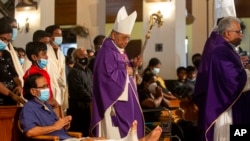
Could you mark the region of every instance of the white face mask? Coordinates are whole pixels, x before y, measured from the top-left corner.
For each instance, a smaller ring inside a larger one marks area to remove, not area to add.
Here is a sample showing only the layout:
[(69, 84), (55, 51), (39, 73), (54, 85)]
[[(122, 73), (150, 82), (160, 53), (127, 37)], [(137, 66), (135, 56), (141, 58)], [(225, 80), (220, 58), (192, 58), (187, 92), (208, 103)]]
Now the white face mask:
[(160, 72), (160, 68), (153, 68), (152, 73), (156, 75), (157, 74)]
[(63, 38), (61, 37), (54, 37), (54, 44), (58, 46), (62, 44)]
[(153, 83), (152, 83), (148, 86), (148, 90), (152, 93), (155, 94), (156, 92), (157, 83), (155, 82)]

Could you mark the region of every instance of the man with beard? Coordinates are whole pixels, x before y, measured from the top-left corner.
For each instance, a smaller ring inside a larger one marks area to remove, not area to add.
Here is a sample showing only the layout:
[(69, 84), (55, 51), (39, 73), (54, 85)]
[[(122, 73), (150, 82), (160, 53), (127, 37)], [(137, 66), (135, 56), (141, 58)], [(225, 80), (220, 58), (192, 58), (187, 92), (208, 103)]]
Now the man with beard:
[(249, 90), (250, 81), (249, 80), (250, 74), (248, 61), (248, 57), (240, 57), (237, 53), (235, 49), (241, 42), (243, 36), (239, 19), (234, 17), (225, 17), (220, 22), (217, 29), (212, 32), (206, 43), (203, 51), (196, 81), (195, 90), (193, 99), (197, 105), (199, 110), (198, 129), (199, 141), (225, 141), (229, 140), (230, 131), (229, 125), (236, 124), (249, 124), (249, 96), (245, 91)]

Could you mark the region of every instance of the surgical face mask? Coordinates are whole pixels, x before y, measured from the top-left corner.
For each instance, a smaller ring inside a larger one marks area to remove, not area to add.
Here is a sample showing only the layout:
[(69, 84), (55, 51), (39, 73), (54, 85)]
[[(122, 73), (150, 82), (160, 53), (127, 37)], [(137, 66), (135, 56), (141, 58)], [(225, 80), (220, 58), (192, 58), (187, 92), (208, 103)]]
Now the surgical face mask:
[(38, 90), (40, 91), (40, 96), (38, 96), (38, 99), (43, 102), (47, 101), (49, 99), (50, 95), (50, 93), (49, 88), (44, 88), (46, 89), (42, 89)]
[(12, 41), (16, 39), (18, 31), (17, 28), (13, 28), (12, 31), (12, 38), (11, 39)]
[(148, 90), (152, 93), (155, 94), (156, 92), (157, 83), (155, 82), (153, 83), (152, 83), (148, 86)]
[(84, 66), (88, 65), (88, 58), (84, 57), (86, 58), (81, 58), (79, 59), (79, 63)]
[(0, 50), (4, 50), (6, 48), (7, 44), (1, 40), (0, 41)]
[(54, 44), (58, 46), (62, 44), (63, 38), (61, 37), (54, 37)]
[(156, 75), (157, 74), (160, 72), (160, 68), (153, 68), (152, 73)]
[(42, 69), (46, 67), (48, 63), (48, 60), (46, 59), (41, 59), (37, 61), (37, 65), (40, 66), (38, 67)]
[(19, 58), (19, 61), (22, 66), (24, 62), (24, 58)]

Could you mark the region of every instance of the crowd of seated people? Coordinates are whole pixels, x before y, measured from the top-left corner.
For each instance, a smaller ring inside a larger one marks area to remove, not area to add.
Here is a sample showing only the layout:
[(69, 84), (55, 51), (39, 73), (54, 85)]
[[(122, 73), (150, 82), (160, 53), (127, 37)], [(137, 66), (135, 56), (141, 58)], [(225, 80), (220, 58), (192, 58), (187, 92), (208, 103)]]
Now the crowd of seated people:
[[(172, 87), (170, 92), (163, 80), (159, 75), (160, 67), (160, 60), (156, 58), (152, 58), (149, 62), (148, 67), (144, 70), (142, 82), (138, 89), (139, 94), (140, 102), (142, 109), (157, 109), (153, 113), (145, 112), (144, 111), (144, 115), (146, 122), (151, 121), (161, 121), (162, 111), (158, 111), (159, 107), (164, 107), (171, 110), (171, 101), (176, 100), (176, 98), (179, 102), (178, 107), (184, 111), (184, 116), (175, 121), (176, 125), (181, 127), (184, 133), (179, 136), (186, 140), (190, 139), (194, 140), (196, 139), (194, 136), (196, 130), (196, 126), (198, 110), (197, 106), (192, 102), (192, 96), (194, 89), (196, 77), (196, 68), (193, 66), (183, 67), (181, 66), (176, 69), (177, 76), (176, 80), (172, 81)], [(163, 97), (167, 94), (172, 97)], [(194, 132), (190, 132), (191, 129)]]
[[(169, 107), (169, 103), (170, 101), (163, 96), (163, 92), (161, 87), (157, 85), (157, 81), (156, 76), (155, 74), (149, 72), (144, 74), (140, 89), (138, 89), (139, 93), (139, 100), (142, 108), (144, 112), (143, 111), (145, 121), (147, 126), (150, 128), (155, 127), (151, 125), (153, 124), (147, 125), (147, 123), (151, 123), (156, 122), (154, 123), (166, 121), (169, 127), (171, 123), (171, 131), (167, 131), (170, 132), (167, 134), (175, 135), (179, 137), (179, 138), (183, 140), (184, 139), (182, 131), (180, 126), (176, 123), (174, 121), (172, 118), (171, 112), (167, 111), (169, 110), (162, 107), (170, 108)], [(172, 140), (175, 141), (175, 139)]]
[[(187, 75), (187, 68), (183, 67), (183, 66), (179, 67), (178, 67), (176, 71), (177, 73), (177, 79), (174, 83), (173, 90), (174, 95), (175, 95), (180, 99), (181, 99), (185, 98), (190, 97), (191, 99), (193, 91), (194, 90), (195, 78), (191, 78), (193, 77), (190, 73), (190, 75)], [(193, 68), (194, 70), (194, 67), (190, 66), (188, 68)], [(196, 74), (194, 71), (194, 75)], [(188, 72), (191, 73), (193, 72)], [(189, 78), (187, 77), (189, 76)]]
[(157, 80), (156, 82), (159, 87), (161, 87), (163, 92), (163, 96), (167, 99), (171, 100), (178, 99), (172, 94), (171, 90), (170, 92), (166, 86), (164, 79), (159, 75), (161, 66), (161, 61), (157, 58), (151, 58), (146, 68), (143, 72), (142, 77), (146, 74), (148, 73), (152, 73), (155, 74), (156, 80)]

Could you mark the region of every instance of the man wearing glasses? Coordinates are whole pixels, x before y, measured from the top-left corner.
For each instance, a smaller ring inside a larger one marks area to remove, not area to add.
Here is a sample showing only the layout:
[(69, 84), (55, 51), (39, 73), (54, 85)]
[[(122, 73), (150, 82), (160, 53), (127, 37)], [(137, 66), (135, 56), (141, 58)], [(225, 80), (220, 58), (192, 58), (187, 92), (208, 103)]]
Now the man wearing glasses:
[(207, 40), (203, 51), (201, 60), (198, 71), (193, 99), (197, 105), (199, 110), (198, 128), (199, 141), (216, 141), (229, 140), (230, 134), (229, 125), (240, 124), (249, 124), (249, 113), (247, 109), (249, 101), (250, 95), (245, 93), (249, 88), (250, 83), (249, 78), (250, 74), (248, 60), (248, 56), (240, 57), (236, 51), (235, 48), (240, 44), (243, 37), (239, 19), (234, 17), (224, 17), (219, 23), (217, 30), (213, 31), (209, 38)]

